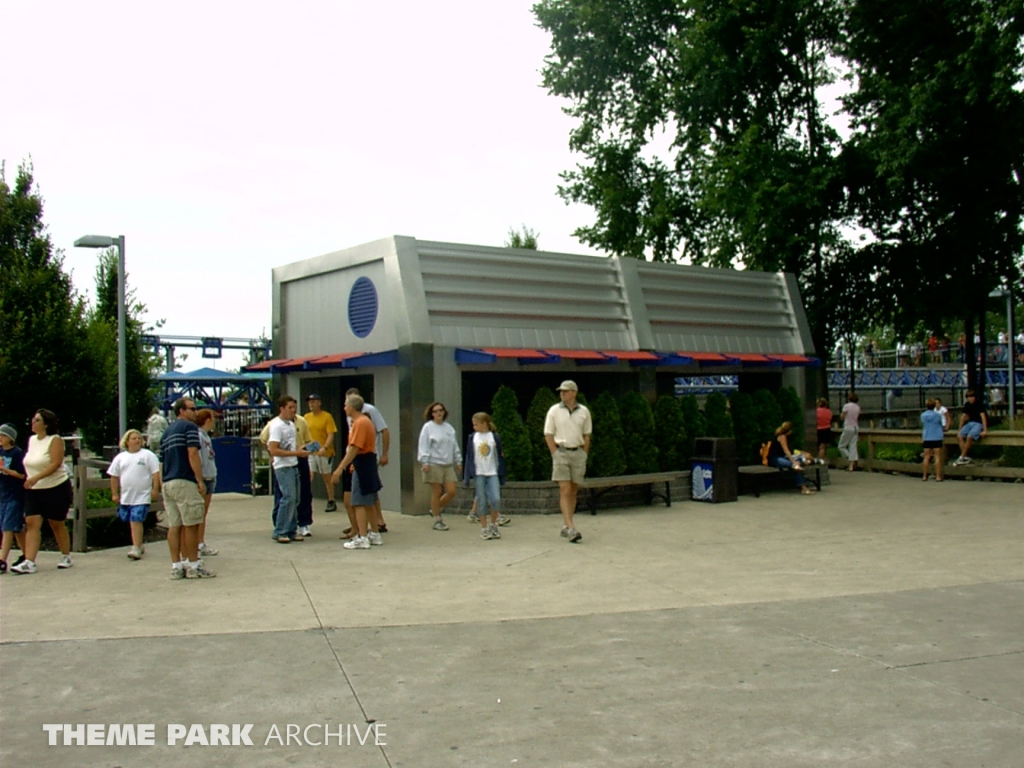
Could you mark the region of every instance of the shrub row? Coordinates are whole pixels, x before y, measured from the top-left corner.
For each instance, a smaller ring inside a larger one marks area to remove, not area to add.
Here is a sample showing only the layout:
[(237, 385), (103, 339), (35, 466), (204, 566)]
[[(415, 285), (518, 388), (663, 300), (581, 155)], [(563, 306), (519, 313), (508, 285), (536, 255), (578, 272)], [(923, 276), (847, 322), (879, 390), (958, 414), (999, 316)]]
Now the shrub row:
[[(593, 432), (588, 463), (588, 476), (599, 477), (688, 469), (696, 439), (703, 437), (735, 437), (741, 464), (757, 463), (760, 443), (773, 438), (775, 429), (785, 420), (794, 424), (792, 444), (801, 448), (803, 431), (803, 411), (800, 399), (793, 388), (784, 388), (774, 393), (764, 388), (753, 393), (735, 393), (730, 400), (718, 393), (708, 394), (702, 411), (695, 396), (676, 397), (667, 395), (659, 397), (654, 406), (638, 392), (630, 392), (618, 398), (605, 390), (591, 403), (580, 393), (578, 401), (590, 408), (593, 421)], [(551, 476), (551, 457), (543, 436), (545, 413), (560, 400), (551, 388), (538, 388), (523, 420), (515, 390), (502, 385), (493, 397), (491, 405), (492, 416), (502, 439), (509, 480), (549, 480)]]

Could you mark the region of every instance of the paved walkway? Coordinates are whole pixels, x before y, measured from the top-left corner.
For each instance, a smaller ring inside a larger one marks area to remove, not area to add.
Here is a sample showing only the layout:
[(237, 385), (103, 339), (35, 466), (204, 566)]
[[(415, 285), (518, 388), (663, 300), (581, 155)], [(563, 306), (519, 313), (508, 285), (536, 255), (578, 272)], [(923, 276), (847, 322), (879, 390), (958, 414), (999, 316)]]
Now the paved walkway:
[[(54, 554), (42, 554), (38, 575), (0, 577), (0, 760), (9, 765), (152, 766), (204, 765), (524, 766), (1002, 766), (1020, 768), (1024, 747), (1024, 488), (1019, 484), (920, 481), (909, 477), (833, 473), (833, 484), (815, 497), (776, 492), (726, 505), (682, 504), (578, 516), (583, 544), (567, 545), (555, 517), (518, 517), (496, 542), (480, 540), (477, 527), (455, 517), (446, 533), (433, 532), (427, 519), (390, 514), (385, 547), (350, 553), (338, 541), (345, 514), (318, 515), (312, 540), (282, 546), (271, 542), (267, 499), (216, 497), (208, 538), (223, 554), (210, 560), (218, 579), (171, 583), (166, 547), (152, 544), (144, 561), (130, 562), (124, 549), (76, 554), (74, 569), (58, 572)], [(48, 746), (44, 723), (154, 723), (156, 746), (109, 746)], [(169, 725), (250, 724), (251, 747), (166, 745)], [(344, 730), (343, 746), (282, 745), (289, 723), (306, 728), (307, 741), (323, 741), (323, 725)], [(368, 721), (377, 721), (384, 746), (358, 745)]]

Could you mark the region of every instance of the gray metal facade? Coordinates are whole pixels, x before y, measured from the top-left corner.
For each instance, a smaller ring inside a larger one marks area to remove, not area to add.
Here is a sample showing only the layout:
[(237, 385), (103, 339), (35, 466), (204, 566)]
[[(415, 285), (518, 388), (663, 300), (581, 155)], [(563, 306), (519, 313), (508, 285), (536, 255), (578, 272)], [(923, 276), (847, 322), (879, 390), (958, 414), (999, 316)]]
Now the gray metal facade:
[[(428, 492), (420, 482), (414, 453), (424, 407), (433, 399), (445, 401), (454, 423), (461, 423), (460, 368), (455, 361), (455, 350), (480, 348), (734, 353), (814, 355), (809, 333), (793, 276), (640, 262), (636, 260), (423, 241), (395, 236), (273, 269), (273, 335), (275, 360), (355, 352), (397, 352), (398, 366), (359, 369), (375, 376), (377, 404), (392, 428), (391, 465), (381, 471), (385, 486), (382, 500), (386, 508), (425, 512)], [(380, 309), (370, 332), (356, 335), (348, 317), (348, 298), (358, 279), (369, 278), (376, 290)], [(283, 390), (299, 392), (297, 379), (323, 375), (316, 372), (285, 373)], [(786, 380), (795, 383), (803, 379), (788, 370)], [(575, 369), (569, 361), (559, 369)]]

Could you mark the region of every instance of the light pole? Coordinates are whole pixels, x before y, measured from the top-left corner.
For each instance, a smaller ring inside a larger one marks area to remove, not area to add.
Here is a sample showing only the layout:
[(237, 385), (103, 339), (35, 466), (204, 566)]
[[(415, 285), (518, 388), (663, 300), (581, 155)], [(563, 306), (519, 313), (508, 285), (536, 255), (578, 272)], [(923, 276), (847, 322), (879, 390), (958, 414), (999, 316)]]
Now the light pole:
[(74, 242), (75, 247), (96, 248), (105, 248), (116, 246), (118, 250), (117, 281), (118, 327), (118, 404), (119, 422), (118, 443), (127, 430), (126, 341), (125, 271), (125, 239), (123, 235), (116, 237), (93, 235), (85, 235)]
[(1009, 408), (1008, 412), (1009, 428), (1014, 430), (1016, 388), (1015, 384), (1016, 370), (1015, 366), (1016, 356), (1014, 317), (1012, 297), (1012, 291), (1004, 288), (1000, 288), (990, 292), (989, 298), (1005, 298), (1007, 311), (1007, 332), (1008, 342), (1007, 346), (1008, 376), (1008, 392)]

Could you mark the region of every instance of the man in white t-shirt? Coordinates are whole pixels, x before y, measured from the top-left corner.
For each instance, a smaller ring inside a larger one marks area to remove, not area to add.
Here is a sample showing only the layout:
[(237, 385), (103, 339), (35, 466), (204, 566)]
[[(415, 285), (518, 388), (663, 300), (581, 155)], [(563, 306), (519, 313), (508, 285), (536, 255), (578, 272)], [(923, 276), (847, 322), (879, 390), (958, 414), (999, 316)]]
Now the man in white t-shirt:
[(273, 459), (273, 468), (281, 493), (281, 498), (274, 526), (273, 537), (278, 543), (300, 542), (304, 540), (298, 533), (297, 514), (300, 490), (298, 459), (308, 457), (309, 451), (298, 448), (294, 421), (297, 408), (297, 400), (289, 395), (283, 395), (277, 401), (279, 415), (269, 423), (269, 432), (268, 449)]

